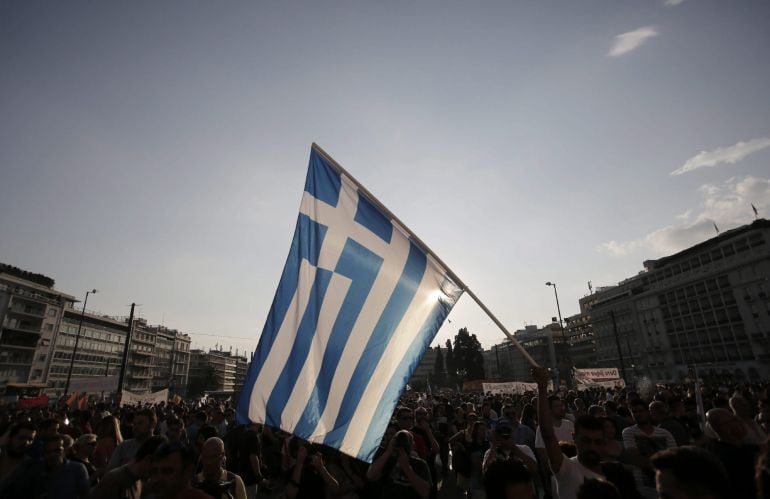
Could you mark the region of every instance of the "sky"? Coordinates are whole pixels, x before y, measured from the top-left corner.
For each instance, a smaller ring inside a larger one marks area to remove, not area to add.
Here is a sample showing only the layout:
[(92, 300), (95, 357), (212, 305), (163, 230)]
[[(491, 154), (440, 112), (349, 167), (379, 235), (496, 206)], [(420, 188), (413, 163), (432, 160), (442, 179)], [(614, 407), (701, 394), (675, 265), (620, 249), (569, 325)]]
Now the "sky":
[[(642, 261), (671, 254), (715, 235), (753, 220), (752, 202), (763, 218), (770, 214), (770, 4), (764, 0), (531, 1), (247, 2), (46, 2), (6, 0), (0, 8), (0, 261), (55, 278), (56, 288), (79, 297), (96, 287), (87, 307), (111, 315), (127, 315), (132, 301), (147, 321), (191, 333), (193, 346), (254, 350), (270, 306), (292, 239), (312, 142), (318, 143), (414, 231), (476, 294), (510, 330), (550, 323), (557, 312), (551, 281), (556, 283), (563, 317), (576, 314), (588, 288), (614, 284), (643, 270)], [(442, 344), (464, 325), (488, 348), (504, 336), (469, 297), (463, 296), (435, 339)]]

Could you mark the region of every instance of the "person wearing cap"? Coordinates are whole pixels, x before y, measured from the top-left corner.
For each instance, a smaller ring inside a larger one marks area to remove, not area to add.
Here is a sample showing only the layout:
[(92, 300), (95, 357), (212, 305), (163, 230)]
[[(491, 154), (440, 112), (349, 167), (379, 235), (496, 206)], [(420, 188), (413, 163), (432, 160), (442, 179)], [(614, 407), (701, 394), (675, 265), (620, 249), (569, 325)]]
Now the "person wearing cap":
[(515, 458), (521, 461), (533, 475), (537, 472), (537, 461), (533, 452), (528, 446), (524, 445), (516, 444), (513, 438), (513, 429), (509, 421), (505, 420), (500, 420), (493, 430), (491, 436), (490, 443), (490, 447), (485, 454), (483, 460), (482, 469), (485, 473), (490, 464), (499, 459), (504, 459)]
[(71, 460), (83, 464), (88, 472), (89, 482), (92, 486), (97, 482), (98, 478), (95, 466), (91, 462), (97, 443), (97, 436), (92, 433), (86, 433), (77, 438), (73, 446), (71, 456)]

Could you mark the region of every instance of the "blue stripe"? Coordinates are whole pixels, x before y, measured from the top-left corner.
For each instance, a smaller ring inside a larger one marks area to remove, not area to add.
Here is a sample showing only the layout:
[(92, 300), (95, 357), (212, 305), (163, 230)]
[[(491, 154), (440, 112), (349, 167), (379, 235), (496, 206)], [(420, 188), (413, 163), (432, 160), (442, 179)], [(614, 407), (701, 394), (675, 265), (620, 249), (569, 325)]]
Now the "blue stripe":
[(307, 358), (317, 328), (318, 320), (325, 295), (334, 272), (318, 268), (310, 294), (308, 303), (296, 333), (293, 345), (286, 362), (274, 386), (267, 403), (266, 418), (266, 424), (275, 427), (280, 427), (281, 416)]
[(439, 300), (405, 354), (390, 380), (374, 413), (361, 447), (357, 457), (362, 460), (371, 463), (400, 397), (408, 382), (421, 359), (457, 300), (458, 296), (454, 301), (450, 302)]
[(351, 283), (332, 328), (324, 354), (317, 382), (293, 433), (308, 439), (315, 429), (326, 406), (330, 387), (341, 356), (360, 313), (383, 262), (382, 258), (352, 239), (348, 239), (336, 267), (335, 272), (351, 279)]
[(308, 172), (306, 179), (305, 190), (316, 198), (332, 206), (337, 206), (341, 185), (341, 180), (339, 172), (332, 168), (315, 150), (311, 150)]
[(415, 295), (426, 269), (426, 255), (416, 246), (410, 242), (410, 249), (406, 264), (398, 283), (374, 329), (358, 362), (343, 399), (341, 407), (333, 429), (325, 436), (324, 443), (335, 448), (340, 448), (350, 421), (358, 405), (362, 395), (376, 367), (401, 320), (407, 311), (410, 304)]
[(390, 220), (386, 217), (373, 205), (364, 197), (359, 195), (357, 210), (354, 219), (354, 221), (364, 226), (386, 242), (390, 243), (392, 238), (393, 226)]
[(255, 383), (265, 362), (287, 313), (288, 309), (297, 289), (301, 260), (306, 258), (312, 265), (317, 266), (319, 253), (327, 230), (326, 226), (319, 224), (301, 213), (297, 220), (295, 231), (289, 254), (272, 304), (268, 316), (246, 376), (237, 409), (238, 421), (243, 424), (248, 422), (249, 403)]

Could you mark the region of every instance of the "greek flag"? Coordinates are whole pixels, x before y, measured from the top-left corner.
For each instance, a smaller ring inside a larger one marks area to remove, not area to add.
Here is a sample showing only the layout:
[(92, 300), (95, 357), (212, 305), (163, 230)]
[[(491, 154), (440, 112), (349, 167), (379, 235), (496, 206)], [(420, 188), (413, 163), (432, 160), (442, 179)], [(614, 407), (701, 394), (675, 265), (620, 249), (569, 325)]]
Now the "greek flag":
[(371, 462), (403, 389), (434, 336), (463, 291), (415, 237), (389, 217), (386, 210), (314, 144), (311, 154), (303, 196), (291, 248), (269, 314), (251, 363), (238, 406), (238, 418), (277, 427), (309, 441), (333, 447), (350, 456)]

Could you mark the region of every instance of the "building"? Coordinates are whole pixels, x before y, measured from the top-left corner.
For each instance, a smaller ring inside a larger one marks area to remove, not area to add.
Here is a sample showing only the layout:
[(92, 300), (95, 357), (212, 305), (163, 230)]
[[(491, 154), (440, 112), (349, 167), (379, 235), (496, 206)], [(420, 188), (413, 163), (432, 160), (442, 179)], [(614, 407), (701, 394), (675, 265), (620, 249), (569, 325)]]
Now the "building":
[[(526, 327), (513, 333), (515, 338), (526, 350), (539, 365), (552, 368), (558, 368), (562, 380), (568, 374), (571, 362), (565, 333), (558, 323), (552, 323), (542, 328), (532, 325)], [(532, 381), (531, 367), (518, 348), (509, 339), (504, 342), (493, 346), (495, 369), (501, 381)]]
[(729, 231), (668, 257), (644, 262), (644, 271), (611, 287), (599, 289), (586, 302), (586, 311), (590, 316), (596, 348), (596, 364), (601, 367), (620, 367), (628, 377), (646, 377), (654, 382), (679, 381), (690, 374), (690, 368), (697, 368), (701, 376), (730, 380), (770, 378), (770, 221), (759, 219), (750, 224)]
[(152, 388), (153, 392), (167, 388), (173, 393), (184, 395), (186, 390), (189, 370), (189, 360), (191, 339), (187, 334), (162, 326), (147, 326), (145, 330), (155, 334), (154, 365), (153, 369)]
[(28, 272), (0, 263), (0, 394), (4, 393), (7, 384), (45, 386), (46, 376), (51, 359), (51, 349), (56, 331), (58, 330), (66, 307), (76, 301), (75, 297), (61, 292), (54, 289), (54, 281), (48, 277)]
[(223, 351), (211, 349), (207, 352), (199, 349), (190, 350), (190, 363), (189, 378), (207, 378), (209, 373), (213, 376), (208, 384), (209, 391), (213, 391), (237, 394), (242, 390), (248, 368), (248, 362), (245, 356)]
[[(71, 365), (72, 367), (71, 381), (78, 379), (119, 374), (127, 331), (127, 321), (91, 312), (74, 309), (71, 305), (64, 309), (64, 315), (54, 341), (51, 361), (47, 379), (47, 392), (52, 395), (63, 396), (67, 378)], [(74, 362), (71, 361), (75, 345), (79, 328), (81, 330)]]
[(589, 296), (579, 300), (581, 313), (565, 318), (565, 327), (566, 339), (569, 346), (569, 353), (573, 366), (579, 368), (591, 368), (596, 366), (596, 346), (593, 333), (593, 327), (589, 310), (592, 300), (594, 300), (593, 295)]

